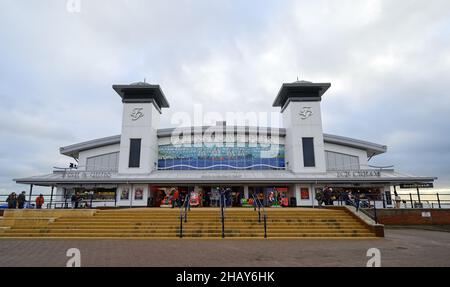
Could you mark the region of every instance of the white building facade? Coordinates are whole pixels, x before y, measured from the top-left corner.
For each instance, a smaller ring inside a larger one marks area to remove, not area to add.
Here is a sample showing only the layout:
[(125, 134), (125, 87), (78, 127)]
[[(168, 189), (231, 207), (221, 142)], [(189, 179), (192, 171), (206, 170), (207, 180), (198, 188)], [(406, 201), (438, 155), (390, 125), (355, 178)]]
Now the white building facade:
[(50, 207), (68, 207), (73, 194), (88, 195), (93, 207), (164, 207), (171, 206), (174, 192), (189, 194), (193, 206), (217, 206), (217, 191), (224, 188), (230, 192), (229, 204), (233, 206), (251, 206), (253, 198), (258, 197), (268, 206), (280, 207), (297, 206), (317, 206), (316, 193), (330, 187), (335, 204), (346, 200), (349, 194), (361, 193), (363, 198), (385, 207), (393, 206), (391, 190), (395, 185), (432, 183), (436, 178), (406, 175), (391, 168), (379, 168), (370, 166), (370, 159), (387, 151), (387, 146), (356, 139), (323, 133), (321, 107), (322, 97), (331, 85), (327, 83), (298, 82), (283, 84), (272, 106), (280, 108), (284, 128), (240, 126), (229, 126), (223, 121), (214, 126), (163, 128), (159, 126), (161, 112), (170, 106), (159, 85), (140, 83), (128, 85), (114, 85), (113, 89), (119, 94), (123, 102), (122, 131), (120, 135), (83, 142), (60, 148), (60, 153), (76, 160), (77, 164), (70, 168), (56, 170), (47, 175), (16, 179), (17, 183), (54, 187)]

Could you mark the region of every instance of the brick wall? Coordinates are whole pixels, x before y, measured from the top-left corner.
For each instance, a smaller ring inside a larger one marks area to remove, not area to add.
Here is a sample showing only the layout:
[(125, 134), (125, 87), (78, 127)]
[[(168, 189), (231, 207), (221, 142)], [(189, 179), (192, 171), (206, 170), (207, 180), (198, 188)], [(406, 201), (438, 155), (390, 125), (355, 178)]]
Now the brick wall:
[[(377, 212), (378, 221), (382, 224), (389, 225), (450, 225), (450, 209), (378, 209)], [(422, 214), (424, 212), (429, 212), (431, 215), (431, 217), (423, 217)]]

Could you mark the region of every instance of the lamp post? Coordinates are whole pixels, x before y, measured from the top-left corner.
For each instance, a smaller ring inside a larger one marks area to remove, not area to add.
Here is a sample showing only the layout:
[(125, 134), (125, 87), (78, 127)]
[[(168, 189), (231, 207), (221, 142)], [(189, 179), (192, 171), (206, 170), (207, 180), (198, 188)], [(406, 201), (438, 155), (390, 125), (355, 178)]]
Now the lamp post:
[(92, 189), (90, 192), (89, 190), (90, 204), (90, 208), (92, 208), (92, 204), (94, 195), (94, 191)]

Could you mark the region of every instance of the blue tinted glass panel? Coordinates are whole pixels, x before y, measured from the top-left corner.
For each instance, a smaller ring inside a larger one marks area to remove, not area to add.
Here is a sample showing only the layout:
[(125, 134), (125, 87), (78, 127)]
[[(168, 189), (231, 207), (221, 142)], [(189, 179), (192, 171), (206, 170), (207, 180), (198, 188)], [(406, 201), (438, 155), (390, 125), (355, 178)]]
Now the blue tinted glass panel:
[(160, 145), (158, 155), (158, 169), (163, 170), (200, 170), (204, 169), (217, 170), (241, 170), (250, 169), (254, 170), (277, 169), (285, 169), (285, 150), (284, 145), (276, 145), (274, 144), (266, 146), (256, 145), (249, 146), (247, 143), (245, 146), (236, 146), (232, 147), (219, 145), (204, 145), (200, 147), (196, 146), (166, 145)]

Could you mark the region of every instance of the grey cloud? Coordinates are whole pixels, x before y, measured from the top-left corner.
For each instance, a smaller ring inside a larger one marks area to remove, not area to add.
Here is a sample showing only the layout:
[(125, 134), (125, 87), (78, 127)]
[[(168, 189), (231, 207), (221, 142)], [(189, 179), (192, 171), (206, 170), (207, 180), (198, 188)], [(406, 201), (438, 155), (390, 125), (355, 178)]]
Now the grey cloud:
[(282, 82), (292, 82), (299, 75), (301, 79), (316, 81), (330, 81), (332, 86), (323, 99), (323, 119), (325, 132), (364, 139), (389, 145), (388, 153), (372, 160), (374, 164), (394, 164), (398, 168), (415, 174), (439, 176), (438, 184), (450, 185), (449, 151), (450, 103), (448, 75), (450, 71), (450, 2), (446, 1), (209, 1), (82, 1), (82, 13), (67, 13), (64, 1), (2, 1), (0, 12), (1, 57), (0, 76), (0, 135), (9, 141), (0, 145), (2, 165), (0, 188), (14, 188), (7, 179), (22, 174), (48, 173), (53, 165), (65, 164), (71, 160), (58, 155), (57, 147), (79, 141), (120, 133), (121, 105), (118, 97), (111, 88), (111, 84), (147, 80), (161, 85), (172, 107), (163, 111), (161, 126), (168, 127), (173, 114), (178, 111), (193, 112), (193, 104), (202, 104), (205, 111), (217, 111), (224, 115), (228, 111), (278, 111), (270, 106)]

